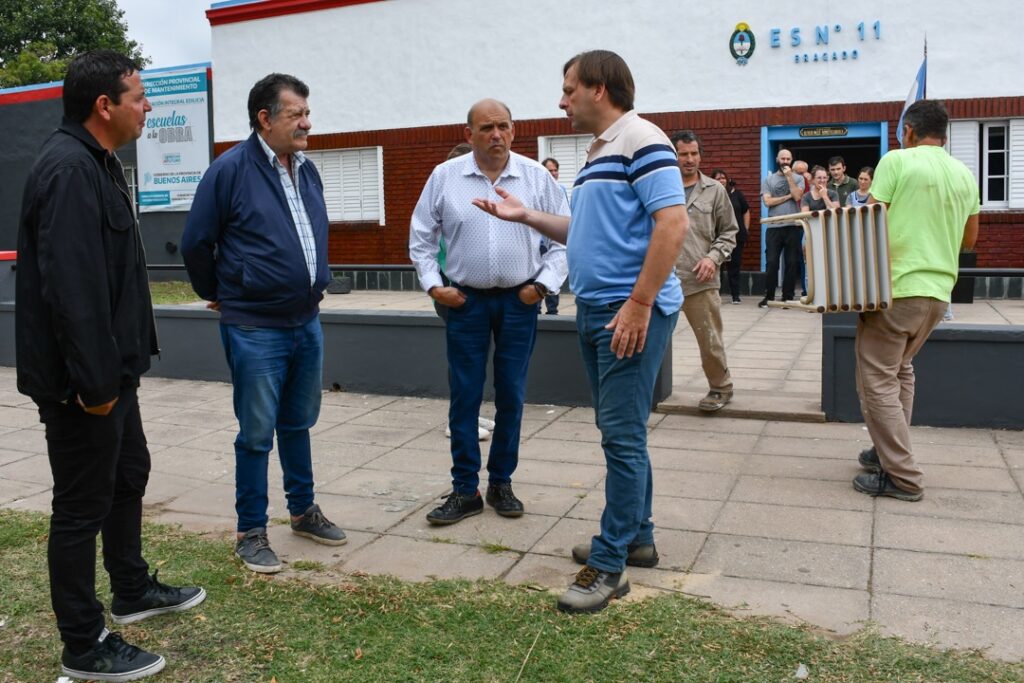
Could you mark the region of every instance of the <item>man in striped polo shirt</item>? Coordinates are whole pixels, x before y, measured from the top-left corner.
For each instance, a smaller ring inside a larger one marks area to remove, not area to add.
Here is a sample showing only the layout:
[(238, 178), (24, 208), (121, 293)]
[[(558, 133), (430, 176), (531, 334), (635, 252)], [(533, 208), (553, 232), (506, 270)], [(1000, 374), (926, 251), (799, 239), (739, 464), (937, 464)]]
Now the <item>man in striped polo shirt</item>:
[(616, 53), (598, 50), (575, 55), (563, 68), (563, 94), (560, 104), (576, 131), (595, 134), (586, 163), (573, 186), (571, 219), (528, 209), (515, 197), (496, 187), (503, 201), (475, 200), (474, 205), (504, 219), (526, 223), (553, 240), (567, 244), (570, 286), (577, 300), (577, 327), (606, 459), (606, 503), (597, 537), (573, 549), (573, 559), (584, 565), (557, 605), (567, 612), (596, 612), (607, 606), (609, 600), (630, 592), (625, 565), (652, 567), (658, 563), (652, 524), (652, 478), (646, 430), (656, 376), (677, 320), (683, 296), (673, 268), (687, 229), (685, 198), (675, 150), (663, 132), (633, 111), (634, 81), (626, 63)]

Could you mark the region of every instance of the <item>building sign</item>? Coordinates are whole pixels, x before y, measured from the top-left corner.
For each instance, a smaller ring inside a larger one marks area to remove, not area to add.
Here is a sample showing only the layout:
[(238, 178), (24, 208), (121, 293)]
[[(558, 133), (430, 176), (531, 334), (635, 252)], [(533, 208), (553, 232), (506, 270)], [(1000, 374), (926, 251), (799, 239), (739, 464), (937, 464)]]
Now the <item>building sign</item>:
[(799, 137), (804, 138), (829, 137), (845, 137), (848, 133), (848, 129), (843, 126), (823, 126), (819, 127), (803, 127), (799, 129)]
[(198, 184), (210, 163), (207, 70), (203, 67), (161, 72), (150, 75), (143, 74), (143, 83), (153, 111), (147, 114), (144, 133), (137, 142), (139, 212), (189, 211)]
[(868, 44), (882, 39), (882, 24), (879, 19), (873, 22), (862, 21), (855, 24), (825, 23), (810, 28), (804, 27), (791, 27), (783, 36), (783, 28), (773, 28), (769, 29), (769, 46), (773, 49), (782, 49), (783, 45), (793, 49), (792, 60), (795, 64), (848, 61), (857, 61)]

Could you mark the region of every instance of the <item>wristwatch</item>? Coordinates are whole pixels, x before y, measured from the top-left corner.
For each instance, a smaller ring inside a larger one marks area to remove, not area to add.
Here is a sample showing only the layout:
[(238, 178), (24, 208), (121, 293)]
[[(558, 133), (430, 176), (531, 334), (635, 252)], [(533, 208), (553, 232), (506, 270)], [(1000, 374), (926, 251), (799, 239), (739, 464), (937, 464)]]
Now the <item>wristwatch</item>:
[(534, 281), (533, 285), (538, 294), (543, 298), (549, 296), (550, 290), (542, 283)]

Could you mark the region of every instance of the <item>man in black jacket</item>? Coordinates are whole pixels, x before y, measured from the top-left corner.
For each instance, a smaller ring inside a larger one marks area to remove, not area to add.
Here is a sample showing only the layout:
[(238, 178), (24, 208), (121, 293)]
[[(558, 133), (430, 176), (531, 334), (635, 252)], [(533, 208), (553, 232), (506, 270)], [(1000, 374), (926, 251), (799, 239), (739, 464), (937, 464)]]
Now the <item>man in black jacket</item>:
[(81, 55), (70, 64), (63, 88), (64, 120), (47, 140), (26, 182), (19, 230), (16, 305), (16, 341), (18, 389), (36, 402), (45, 431), (54, 485), (48, 552), (51, 599), (64, 647), (62, 662), (65, 675), (104, 681), (132, 680), (159, 672), (165, 665), (163, 657), (136, 648), (105, 628), (102, 606), (95, 593), (95, 539), (102, 532), (103, 557), (114, 594), (110, 612), (115, 623), (131, 623), (161, 613), (189, 609), (206, 599), (203, 588), (175, 588), (158, 582), (156, 572), (151, 577), (141, 551), (141, 511), (151, 465), (136, 398), (139, 379), (158, 350), (144, 254), (123, 169), (114, 150), (140, 137), (149, 107), (137, 63), (112, 51), (100, 50)]

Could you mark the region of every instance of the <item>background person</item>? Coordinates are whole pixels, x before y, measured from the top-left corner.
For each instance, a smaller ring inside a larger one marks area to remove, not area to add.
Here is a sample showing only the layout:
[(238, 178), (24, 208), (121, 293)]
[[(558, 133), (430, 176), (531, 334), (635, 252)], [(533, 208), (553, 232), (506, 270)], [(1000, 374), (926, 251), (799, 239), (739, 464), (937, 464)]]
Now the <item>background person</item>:
[[(795, 222), (779, 225), (773, 225), (765, 230), (766, 252), (765, 293), (758, 306), (766, 309), (768, 301), (774, 300), (781, 256), (785, 251), (785, 270), (782, 283), (782, 301), (788, 301), (794, 299), (796, 281), (799, 275), (802, 262), (802, 230)], [(778, 170), (765, 178), (761, 187), (762, 200), (767, 208), (769, 217), (799, 213), (799, 203), (805, 190), (804, 178), (792, 169), (792, 153), (786, 149), (780, 149), (776, 158)]]
[(801, 199), (801, 209), (805, 211), (819, 211), (838, 208), (842, 206), (836, 191), (827, 187), (828, 179), (828, 173), (824, 167), (816, 165), (812, 170), (812, 184), (809, 192), (805, 193)]
[(845, 162), (842, 156), (832, 156), (828, 162), (828, 188), (835, 191), (839, 198), (840, 207), (845, 205), (849, 194), (857, 190), (858, 186), (858, 182), (846, 175), (846, 169)]
[(723, 169), (715, 169), (711, 176), (726, 188), (734, 212), (738, 227), (736, 238), (736, 245), (727, 264), (726, 270), (728, 285), (730, 291), (732, 305), (741, 304), (739, 283), (742, 265), (742, 255), (745, 244), (748, 238), (750, 222), (750, 208), (742, 192), (738, 190), (735, 183)]
[(860, 171), (857, 179), (858, 185), (858, 189), (847, 196), (846, 206), (854, 207), (863, 206), (867, 204), (870, 194), (870, 188), (873, 180), (874, 170), (872, 166), (864, 166)]

